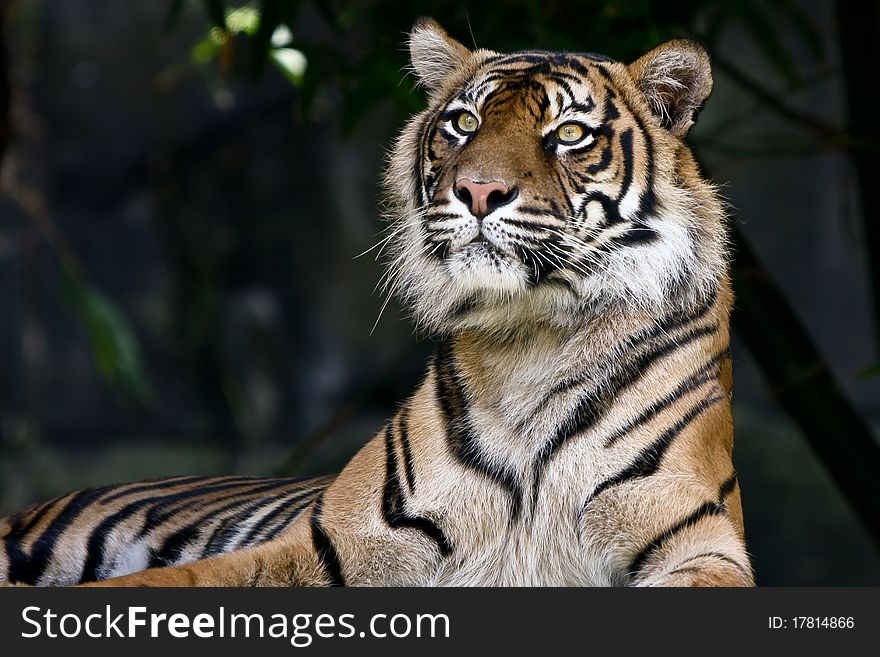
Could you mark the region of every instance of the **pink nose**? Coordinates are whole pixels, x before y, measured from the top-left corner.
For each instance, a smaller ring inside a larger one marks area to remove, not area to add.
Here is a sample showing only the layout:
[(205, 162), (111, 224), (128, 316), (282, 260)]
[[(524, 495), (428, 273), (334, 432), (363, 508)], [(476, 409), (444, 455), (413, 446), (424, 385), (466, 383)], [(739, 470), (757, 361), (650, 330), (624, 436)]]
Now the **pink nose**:
[(457, 181), (454, 191), (456, 197), (468, 206), (475, 217), (481, 219), (495, 210), (511, 202), (516, 197), (516, 190), (511, 190), (507, 185), (500, 181), (479, 182), (463, 178)]

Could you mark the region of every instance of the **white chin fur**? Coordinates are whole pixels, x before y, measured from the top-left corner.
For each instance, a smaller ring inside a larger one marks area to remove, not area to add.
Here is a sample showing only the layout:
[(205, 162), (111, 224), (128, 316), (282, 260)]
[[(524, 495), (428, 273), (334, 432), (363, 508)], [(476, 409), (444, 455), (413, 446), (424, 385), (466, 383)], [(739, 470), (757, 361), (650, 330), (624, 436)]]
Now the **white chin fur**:
[(525, 291), (526, 287), (523, 265), (489, 247), (479, 244), (467, 246), (450, 256), (446, 263), (451, 279), (452, 287), (465, 294), (485, 292), (490, 294), (507, 295), (515, 294)]
[(609, 306), (625, 307), (632, 311), (662, 314), (674, 302), (673, 293), (683, 284), (696, 296), (707, 293), (717, 281), (717, 273), (724, 265), (711, 257), (699, 257), (684, 221), (671, 217), (650, 222), (661, 232), (661, 239), (651, 244), (621, 248), (610, 254), (603, 264), (585, 276), (572, 272), (565, 274), (569, 287), (543, 283), (529, 288), (526, 266), (513, 257), (502, 255), (479, 245), (469, 245), (454, 253), (445, 261), (426, 261), (414, 248), (400, 252), (397, 264), (401, 275), (396, 290), (413, 309), (415, 319), (422, 328), (432, 332), (450, 332), (467, 328), (516, 330), (535, 323), (569, 329), (589, 320), (595, 312), (607, 311)]

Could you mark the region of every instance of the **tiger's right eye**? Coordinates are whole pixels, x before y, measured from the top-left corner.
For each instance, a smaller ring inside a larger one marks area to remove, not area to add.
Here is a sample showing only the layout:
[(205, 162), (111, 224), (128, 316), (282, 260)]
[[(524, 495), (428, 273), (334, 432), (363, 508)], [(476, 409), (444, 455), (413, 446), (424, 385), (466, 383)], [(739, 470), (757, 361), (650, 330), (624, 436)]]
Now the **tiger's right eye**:
[(478, 119), (470, 112), (463, 111), (458, 116), (456, 120), (456, 126), (462, 133), (472, 133), (476, 131), (479, 125)]

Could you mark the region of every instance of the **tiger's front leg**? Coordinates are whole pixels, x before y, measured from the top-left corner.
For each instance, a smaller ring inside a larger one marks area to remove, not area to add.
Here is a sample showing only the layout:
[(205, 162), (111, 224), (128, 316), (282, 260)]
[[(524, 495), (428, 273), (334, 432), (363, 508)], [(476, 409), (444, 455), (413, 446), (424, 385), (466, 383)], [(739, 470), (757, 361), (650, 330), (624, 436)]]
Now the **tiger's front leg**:
[(638, 584), (642, 586), (675, 587), (750, 587), (755, 585), (751, 574), (741, 565), (731, 558), (721, 552), (702, 552), (696, 555), (679, 561), (674, 564), (667, 564), (665, 569), (658, 569)]
[(150, 569), (125, 576), (92, 583), (86, 586), (146, 586), (167, 587), (272, 586), (423, 585), (429, 581), (449, 549), (449, 543), (443, 532), (434, 522), (411, 511), (414, 494), (413, 487), (406, 488), (399, 475), (398, 451), (405, 434), (405, 421), (399, 417), (360, 451), (306, 513), (277, 538), (260, 546), (178, 566)]
[[(668, 500), (691, 498), (681, 504), (692, 509), (657, 533), (629, 560), (627, 574), (633, 586), (660, 587), (754, 587), (754, 581), (742, 536), (740, 503), (736, 476), (732, 475), (719, 486), (717, 497), (695, 504), (693, 493), (675, 495), (674, 491), (664, 491)], [(662, 507), (674, 506), (667, 501)]]
[(615, 477), (611, 485), (588, 498), (582, 515), (585, 544), (590, 554), (609, 557), (610, 584), (643, 587), (747, 587), (755, 585), (744, 540), (738, 480), (728, 459), (722, 456), (716, 462), (717, 468), (709, 472), (665, 470), (661, 464), (651, 477), (640, 476), (648, 466), (637, 468), (638, 475), (632, 478)]

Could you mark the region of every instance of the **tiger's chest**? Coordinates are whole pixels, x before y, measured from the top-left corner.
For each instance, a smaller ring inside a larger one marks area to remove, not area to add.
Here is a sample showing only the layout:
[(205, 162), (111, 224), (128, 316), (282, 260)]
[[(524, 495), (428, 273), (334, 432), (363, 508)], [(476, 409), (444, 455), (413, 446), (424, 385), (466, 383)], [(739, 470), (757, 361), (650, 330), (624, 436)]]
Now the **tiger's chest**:
[(442, 585), (611, 585), (625, 583), (628, 548), (620, 518), (638, 515), (613, 506), (629, 503), (605, 492), (598, 504), (592, 497), (619, 477), (663, 428), (657, 422), (631, 423), (647, 402), (673, 385), (655, 378), (638, 379), (608, 395), (603, 372), (587, 372), (580, 383), (565, 388), (556, 385), (564, 368), (545, 355), (525, 352), (516, 359), (505, 359), (506, 371), (496, 362), (494, 371), (501, 384), (476, 386), (466, 417), (456, 434), (440, 436), (450, 448), (435, 455), (443, 465), (425, 488), (436, 493), (424, 510), (440, 510), (441, 525), (448, 528), (456, 549), (452, 558), (440, 566), (432, 583)]
[[(601, 446), (601, 427), (578, 436), (550, 454), (534, 446), (535, 440), (523, 439), (514, 461), (510, 459), (513, 440), (508, 439), (507, 460), (487, 457), (483, 474), (480, 478), (461, 477), (447, 488), (447, 522), (456, 529), (458, 549), (452, 559), (442, 565), (432, 584), (456, 586), (609, 586), (619, 583), (620, 571), (609, 545), (613, 544), (615, 529), (604, 522), (601, 514), (584, 514), (585, 503), (598, 482), (616, 467), (617, 455), (610, 454)], [(487, 425), (481, 428), (486, 442), (499, 439)]]
[(499, 536), (497, 540), (488, 541), (474, 547), (456, 561), (445, 566), (430, 584), (437, 586), (610, 586), (615, 584), (615, 576), (598, 555), (590, 554), (590, 550), (570, 531), (552, 533), (556, 527), (537, 528), (533, 531), (518, 531)]

